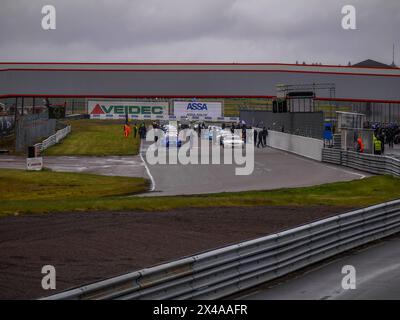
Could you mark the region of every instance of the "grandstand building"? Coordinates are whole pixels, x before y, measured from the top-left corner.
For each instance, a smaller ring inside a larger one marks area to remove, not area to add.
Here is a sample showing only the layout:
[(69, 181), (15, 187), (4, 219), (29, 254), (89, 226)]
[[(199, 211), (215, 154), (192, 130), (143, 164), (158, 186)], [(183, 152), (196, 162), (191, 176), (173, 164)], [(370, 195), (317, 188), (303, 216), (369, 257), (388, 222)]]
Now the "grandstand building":
[(323, 111), (326, 118), (332, 117), (335, 111), (350, 111), (365, 114), (368, 121), (389, 123), (394, 122), (400, 123), (400, 69), (385, 65), (371, 64), (371, 60), (351, 66), (313, 65), (261, 63), (234, 64), (214, 63), (87, 63), (0, 63), (0, 102), (4, 105), (3, 109), (18, 112), (25, 108), (34, 109), (43, 105), (46, 98), (53, 104), (66, 104), (67, 113), (87, 113), (87, 101), (91, 99), (146, 100), (169, 101), (180, 99), (215, 100), (224, 100), (224, 112), (226, 116), (237, 116), (240, 109), (272, 109), (272, 100), (277, 97), (279, 86), (307, 86), (314, 89), (314, 111)]

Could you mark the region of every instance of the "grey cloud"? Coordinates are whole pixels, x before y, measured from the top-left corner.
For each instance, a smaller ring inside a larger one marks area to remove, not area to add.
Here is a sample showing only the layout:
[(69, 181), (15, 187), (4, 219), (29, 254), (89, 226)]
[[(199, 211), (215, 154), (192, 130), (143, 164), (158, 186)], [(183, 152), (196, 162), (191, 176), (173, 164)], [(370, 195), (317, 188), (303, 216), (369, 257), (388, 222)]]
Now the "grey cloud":
[[(374, 58), (390, 64), (392, 43), (400, 44), (398, 31), (400, 27), (400, 2), (396, 0), (354, 0), (350, 1), (336, 0), (201, 0), (84, 0), (52, 0), (3, 0), (0, 13), (0, 61), (114, 61), (149, 62), (153, 61), (190, 62), (288, 62), (301, 61), (345, 64), (366, 58)], [(353, 4), (357, 8), (358, 30), (345, 32), (341, 27), (341, 7), (347, 4)], [(40, 24), (42, 18), (41, 7), (46, 4), (54, 4), (57, 11), (57, 31), (42, 31)]]

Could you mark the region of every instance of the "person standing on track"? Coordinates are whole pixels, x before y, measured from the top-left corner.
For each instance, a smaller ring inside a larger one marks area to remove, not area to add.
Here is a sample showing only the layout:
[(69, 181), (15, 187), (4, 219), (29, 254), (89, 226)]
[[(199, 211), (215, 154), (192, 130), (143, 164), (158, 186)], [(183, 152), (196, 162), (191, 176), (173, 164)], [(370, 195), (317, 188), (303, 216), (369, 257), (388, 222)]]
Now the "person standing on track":
[(262, 134), (263, 146), (265, 148), (267, 144), (266, 141), (268, 135), (268, 131), (265, 126), (264, 128), (263, 126)]
[(263, 146), (264, 148), (263, 141), (263, 130), (262, 130), (258, 132), (258, 139), (257, 148), (260, 148), (260, 144), (262, 148)]
[(141, 139), (145, 139), (146, 137), (146, 128), (144, 123), (143, 122), (140, 126), (139, 130), (139, 134)]
[(258, 133), (256, 129), (253, 130), (254, 134), (254, 146), (258, 145), (257, 144), (257, 141)]

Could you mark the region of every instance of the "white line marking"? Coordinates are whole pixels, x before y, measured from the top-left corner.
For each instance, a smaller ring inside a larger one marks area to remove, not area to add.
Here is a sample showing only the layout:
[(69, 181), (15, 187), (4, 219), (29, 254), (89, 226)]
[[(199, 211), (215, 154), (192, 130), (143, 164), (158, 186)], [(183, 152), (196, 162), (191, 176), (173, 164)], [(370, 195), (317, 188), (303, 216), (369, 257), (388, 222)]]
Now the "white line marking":
[(270, 172), (273, 170), (269, 168), (268, 168), (263, 165), (263, 163), (255, 161), (254, 164), (258, 166), (254, 169), (258, 169), (263, 171)]
[(147, 164), (142, 155), (143, 150), (142, 145), (143, 145), (141, 141), (140, 152), (140, 157), (143, 162), (147, 173), (150, 178), (151, 182), (151, 186), (150, 190), (151, 192), (155, 190), (155, 181), (149, 169)]
[[(366, 179), (366, 175), (361, 174), (354, 172), (332, 166), (328, 165), (325, 165), (325, 167), (336, 170), (344, 172), (349, 174), (356, 175), (360, 177), (360, 180), (364, 179), (365, 177)], [(321, 163), (323, 163), (322, 161)]]

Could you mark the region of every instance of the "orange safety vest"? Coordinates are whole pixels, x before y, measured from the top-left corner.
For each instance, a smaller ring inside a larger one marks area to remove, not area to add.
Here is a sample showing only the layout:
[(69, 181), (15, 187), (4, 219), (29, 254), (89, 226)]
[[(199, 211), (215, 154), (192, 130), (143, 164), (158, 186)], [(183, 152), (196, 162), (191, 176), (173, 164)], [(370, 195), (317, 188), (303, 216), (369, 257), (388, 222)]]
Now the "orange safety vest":
[(359, 152), (362, 153), (364, 152), (364, 146), (362, 142), (362, 140), (363, 139), (359, 138), (358, 137), (357, 142), (359, 146)]
[(127, 138), (129, 135), (131, 131), (131, 129), (129, 125), (125, 124), (124, 127), (124, 136)]

